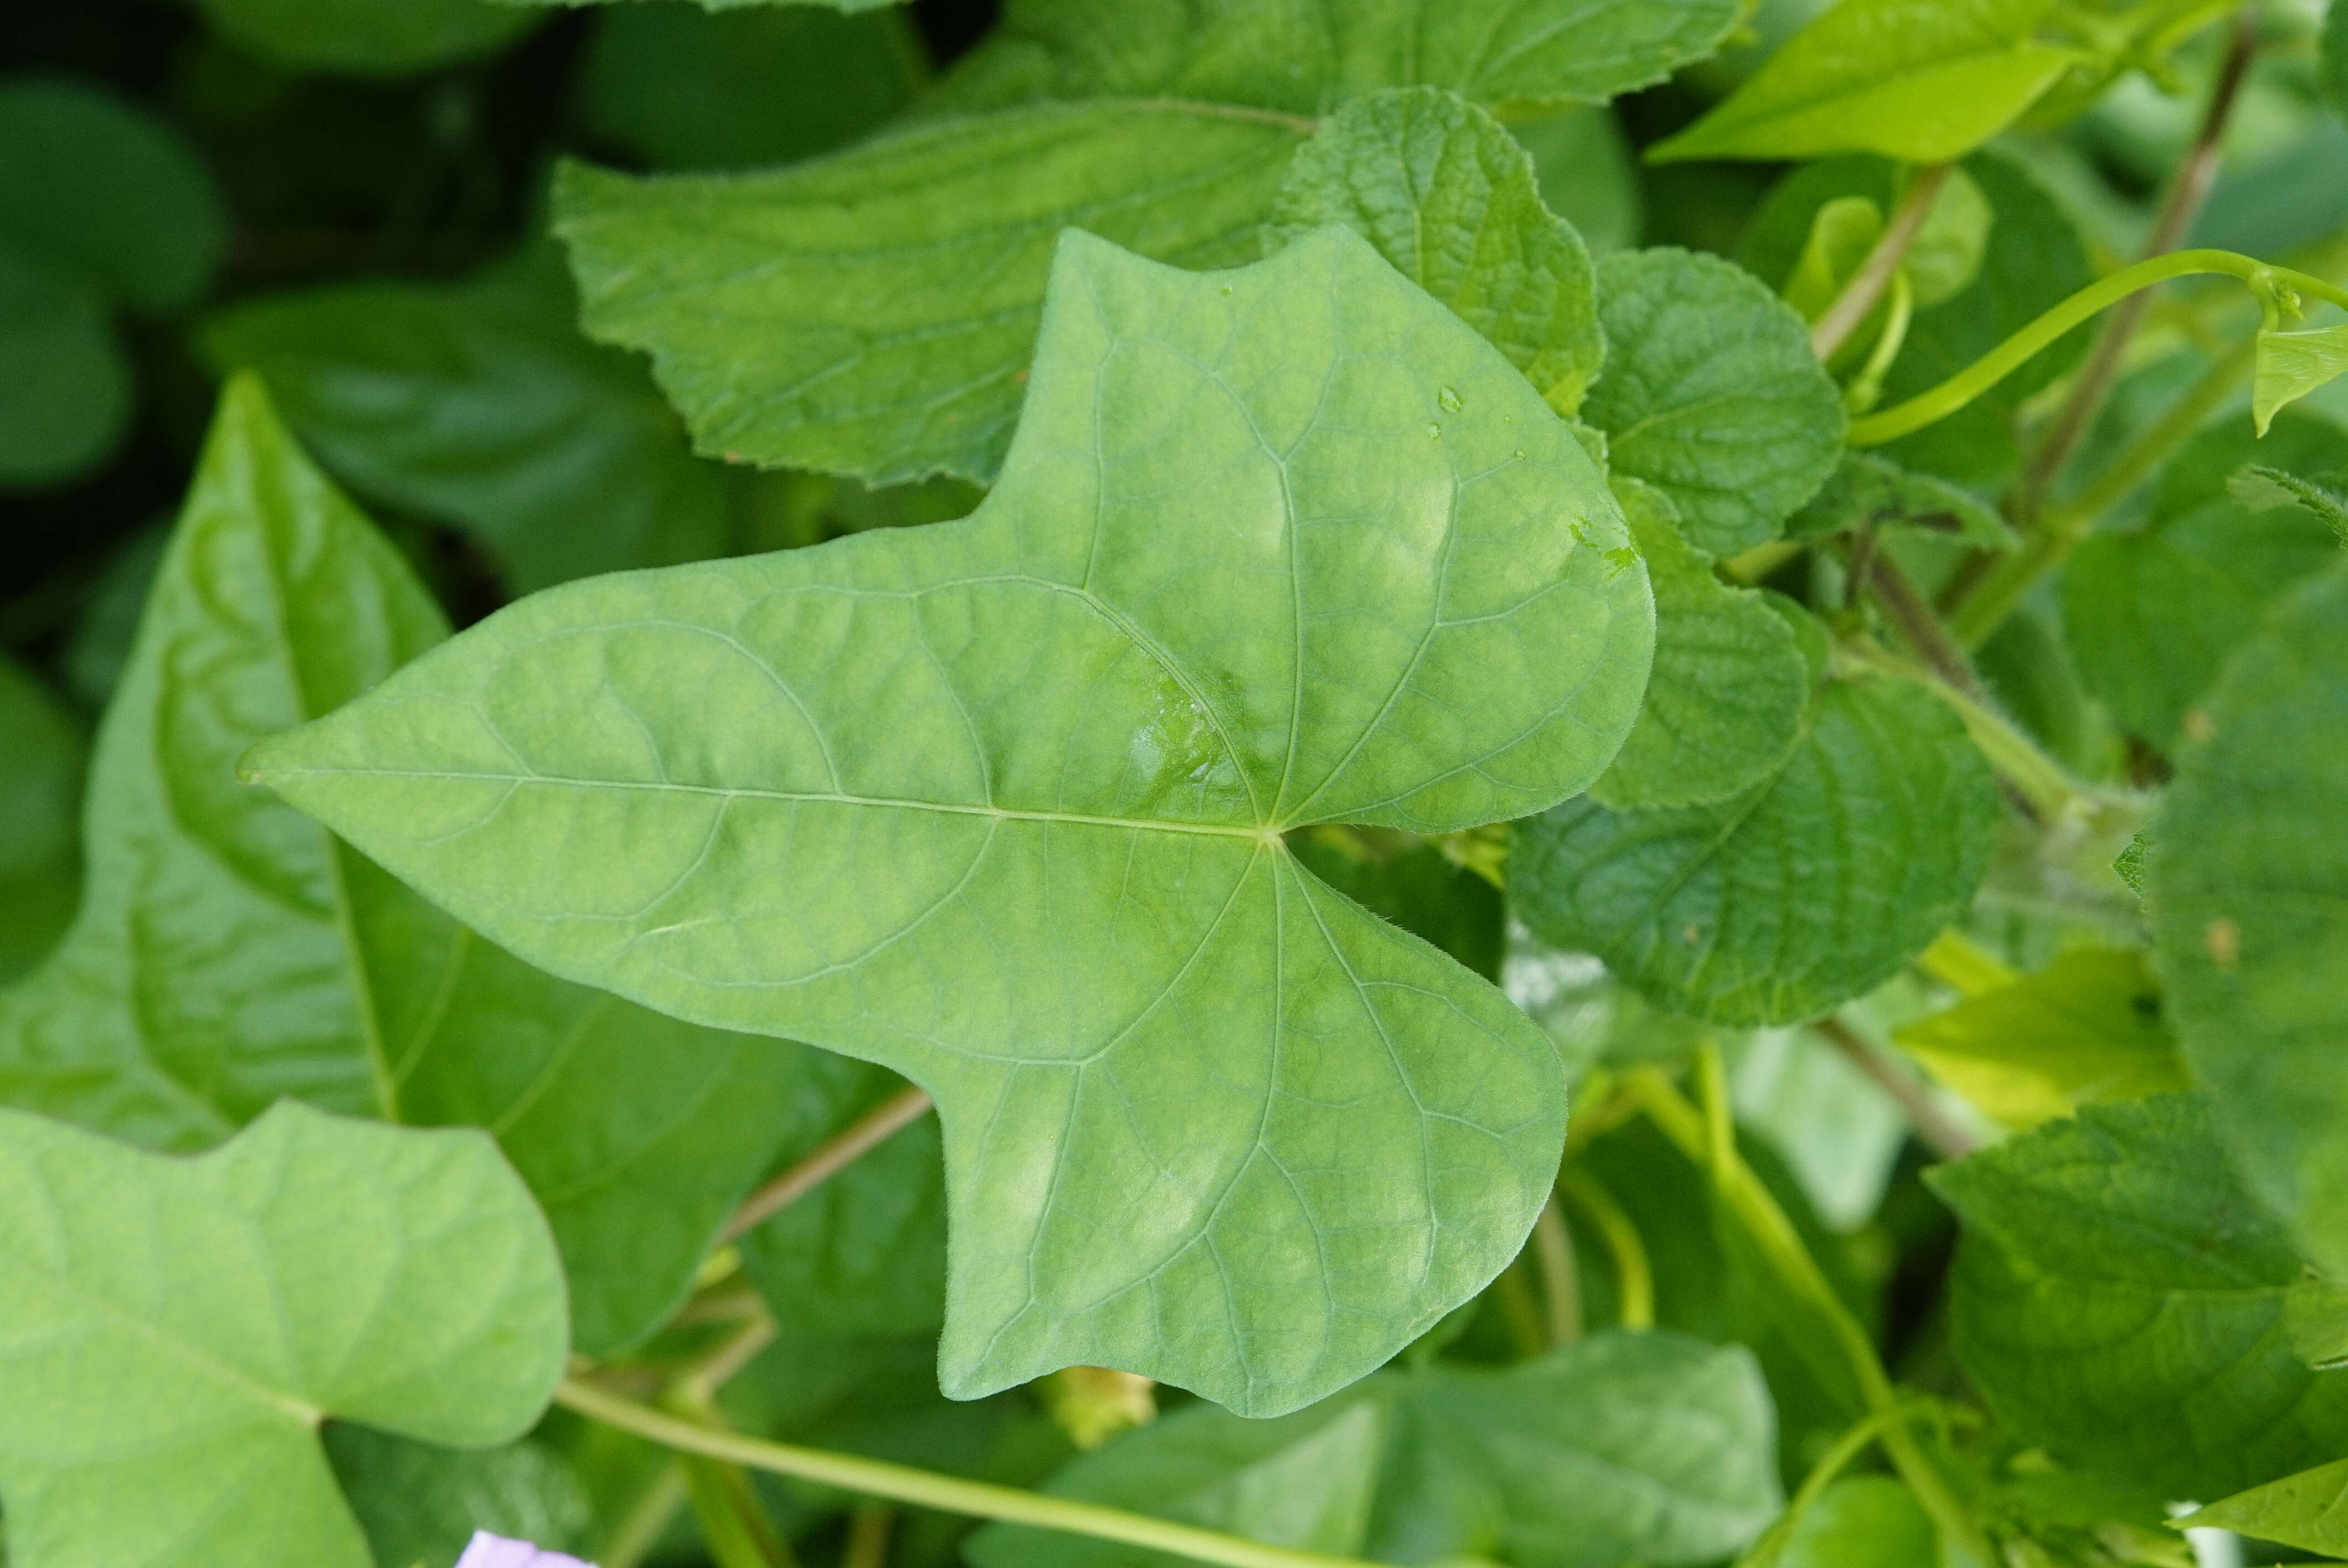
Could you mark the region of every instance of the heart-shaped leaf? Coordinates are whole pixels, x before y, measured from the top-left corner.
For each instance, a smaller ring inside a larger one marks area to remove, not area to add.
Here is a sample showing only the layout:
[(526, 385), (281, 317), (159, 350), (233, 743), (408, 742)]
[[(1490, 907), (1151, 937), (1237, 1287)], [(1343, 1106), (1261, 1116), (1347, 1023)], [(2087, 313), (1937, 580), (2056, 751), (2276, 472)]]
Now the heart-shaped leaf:
[(1001, 484), (969, 519), (769, 556), (573, 584), (513, 606), (338, 714), (253, 752), (250, 770), (517, 953), (698, 1021), (797, 1036), (890, 1066), (929, 1089), (942, 1114), (954, 1240), (941, 1371), (949, 1392), (974, 1396), (1074, 1362), (1147, 1372), (1255, 1414), (1292, 1409), (1372, 1370), (1508, 1262), (1545, 1197), (1560, 1145), (1562, 1083), (1548, 1041), (1489, 985), (1319, 884), (1283, 848), (1285, 830), (1333, 820), (1437, 833), (1535, 811), (1588, 784), (1634, 718), (1653, 642), (1650, 589), (1613, 502), (1574, 437), (1509, 361), (1347, 231), (1330, 230), (1249, 269), (1200, 275), (1155, 265), (1081, 233), (1064, 237), (1025, 412)]
[(342, 1120), (286, 1101), (217, 1152), (191, 1159), (154, 1155), (22, 1112), (0, 1111), (0, 1502), (6, 1506), (10, 1558), (26, 1568), (202, 1568), (221, 1563), (298, 1562), (309, 1568), (368, 1568), (369, 1554), (318, 1446), (317, 1427), (327, 1415), (439, 1443), (478, 1447), (515, 1439), (537, 1420), (561, 1374), (567, 1351), (561, 1272), (545, 1223), (528, 1193), (483, 1133), (397, 1129)]
[(179, 526), (158, 569), (133, 652), (98, 736), (87, 804), (88, 880), (76, 923), (45, 964), (0, 995), (0, 1099), (149, 1146), (187, 1151), (217, 1143), (284, 1094), (347, 1114), (489, 1127), (547, 1208), (570, 1268), (581, 1348), (604, 1354), (647, 1335), (683, 1295), (720, 1224), (768, 1155), (797, 1100), (830, 1091), (806, 1072), (814, 1052), (695, 1028), (530, 968), (447, 918), (281, 802), (236, 783), (234, 761), (250, 744), (349, 699), (446, 635), (446, 622), (398, 555), (302, 455), (252, 379), (231, 383)]

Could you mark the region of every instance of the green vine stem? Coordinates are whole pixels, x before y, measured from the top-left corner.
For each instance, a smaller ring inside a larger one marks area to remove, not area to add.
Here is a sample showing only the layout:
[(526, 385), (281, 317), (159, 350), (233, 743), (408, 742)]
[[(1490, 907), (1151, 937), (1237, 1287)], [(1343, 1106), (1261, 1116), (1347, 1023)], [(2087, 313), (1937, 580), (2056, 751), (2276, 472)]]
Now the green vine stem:
[(2220, 275), (2237, 278), (2266, 300), (2283, 288), (2348, 308), (2348, 292), (2306, 273), (2273, 266), (2231, 251), (2199, 249), (2170, 252), (2134, 264), (2085, 288), (2036, 318), (1980, 360), (1942, 383), (1891, 408), (1856, 421), (1846, 437), (1851, 446), (1879, 446), (1960, 411), (2075, 327), (2136, 292), (2175, 278), (2196, 275)]
[(1894, 1467), (1935, 1525), (1953, 1563), (1986, 1568), (1994, 1561), (1985, 1541), (1900, 1415), (1900, 1402), (1870, 1340), (1845, 1307), (1783, 1211), (1735, 1152), (1725, 1080), (1716, 1047), (1707, 1044), (1697, 1055), (1697, 1072), (1705, 1109), (1692, 1106), (1659, 1069), (1643, 1069), (1627, 1081), (1651, 1119), (1687, 1158), (1710, 1173), (1718, 1203), (1750, 1241), (1781, 1288), (1825, 1330), (1869, 1412), (1886, 1417), (1880, 1440)]
[(886, 1461), (774, 1442), (704, 1428), (577, 1379), (567, 1379), (556, 1389), (555, 1401), (573, 1412), (674, 1450), (915, 1506), (1107, 1540), (1230, 1568), (1375, 1568), (1360, 1560), (1281, 1548), (1109, 1507), (939, 1474)]
[(1795, 1530), (1827, 1488), (1868, 1446), (1881, 1438), (1895, 1423), (1903, 1425), (1921, 1409), (1921, 1401), (1900, 1401), (1869, 1413), (1846, 1430), (1811, 1469), (1776, 1522), (1737, 1563), (1735, 1568), (1775, 1568)]
[(1634, 1223), (1606, 1187), (1587, 1171), (1570, 1164), (1560, 1172), (1557, 1191), (1589, 1220), (1605, 1246), (1614, 1267), (1617, 1298), (1616, 1325), (1624, 1330), (1645, 1331), (1654, 1325), (1654, 1291), (1653, 1269)]

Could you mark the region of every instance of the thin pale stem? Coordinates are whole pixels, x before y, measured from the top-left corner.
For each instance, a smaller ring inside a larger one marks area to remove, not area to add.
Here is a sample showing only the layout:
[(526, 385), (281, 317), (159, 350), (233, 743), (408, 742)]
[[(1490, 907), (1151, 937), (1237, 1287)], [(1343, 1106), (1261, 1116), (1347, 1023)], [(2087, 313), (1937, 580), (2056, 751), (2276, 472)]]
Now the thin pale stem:
[(700, 1427), (573, 1378), (558, 1387), (555, 1400), (573, 1412), (678, 1450), (911, 1505), (1112, 1541), (1229, 1568), (1371, 1568), (1359, 1560), (1281, 1548), (1105, 1506), (957, 1478), (861, 1457), (792, 1446)]
[(1774, 1198), (1736, 1153), (1717, 1050), (1708, 1045), (1697, 1056), (1705, 1109), (1693, 1107), (1657, 1069), (1643, 1069), (1631, 1081), (1651, 1118), (1690, 1160), (1711, 1173), (1718, 1201), (1752, 1242), (1787, 1295), (1798, 1302), (1826, 1328), (1869, 1412), (1888, 1415), (1880, 1440), (1899, 1473), (1948, 1543), (1985, 1568), (1993, 1560), (1986, 1543), (1898, 1413), (1900, 1402), (1870, 1340), (1852, 1317)]
[(1581, 1307), (1571, 1243), (1554, 1191), (1536, 1219), (1532, 1234), (1534, 1251), (1542, 1281), (1549, 1343), (1553, 1347), (1570, 1344), (1581, 1337), (1583, 1328)]
[(870, 1503), (859, 1506), (851, 1512), (848, 1537), (841, 1560), (841, 1568), (886, 1568), (894, 1519), (894, 1511), (885, 1505)]
[[(2146, 292), (2125, 299), (2102, 326), (2088, 357), (2047, 433), (2026, 462), (2015, 500), (2015, 519), (2026, 528), (2036, 523), (2046, 494), (2107, 399), (2127, 348), (2151, 302)], [(2219, 168), (2219, 146), (2257, 46), (2256, 6), (2245, 6), (2239, 14), (2231, 44), (2193, 143), (2173, 176), (2144, 251), (2147, 259), (2174, 251), (2184, 238), (2214, 182)]]
[(1615, 1271), (1618, 1327), (1636, 1332), (1653, 1328), (1654, 1321), (1654, 1291), (1652, 1266), (1635, 1225), (1604, 1185), (1579, 1166), (1569, 1166), (1560, 1173), (1557, 1189), (1591, 1221), (1607, 1249)]
[(932, 1098), (918, 1086), (908, 1086), (755, 1191), (729, 1220), (720, 1237), (726, 1242), (738, 1237), (812, 1190), (931, 1109)]
[(638, 1568), (666, 1532), (676, 1512), (688, 1501), (688, 1489), (682, 1462), (672, 1460), (664, 1466), (619, 1522), (597, 1559), (603, 1568)]
[(1948, 684), (1978, 701), (1984, 699), (1983, 688), (1965, 652), (1895, 560), (1879, 550), (1869, 553), (1862, 563), (1868, 591), (1905, 641)]
[(2107, 465), (2075, 499), (2048, 508), (2040, 527), (2024, 539), (2022, 548), (1994, 561), (1951, 607), (1948, 624), (1952, 635), (1964, 646), (1977, 648), (1993, 635), (2038, 583), (2061, 568), (2085, 539), (2096, 519), (2117, 504), (2178, 450), (2235, 392), (2255, 359), (2256, 339), (2246, 339), (2218, 359), (2172, 407)]
[(1934, 1102), (1925, 1085), (1896, 1068), (1869, 1042), (1839, 1019), (1829, 1016), (1814, 1021), (1814, 1030), (1899, 1105), (1921, 1141), (1942, 1159), (1959, 1159), (1974, 1151), (1976, 1140), (1952, 1120)]
[(1869, 316), (1902, 265), (1952, 168), (1943, 162), (1921, 169), (1876, 242), (1851, 278), (1811, 328), (1811, 347), (1820, 361), (1828, 360)]
[(2197, 275), (2229, 275), (2264, 292), (2285, 286), (2312, 297), (2348, 307), (2348, 292), (2296, 270), (2271, 266), (2234, 252), (2199, 249), (2175, 251), (2135, 264), (2083, 289), (2027, 324), (1982, 359), (1930, 390), (1851, 425), (1847, 440), (1853, 446), (1872, 446), (1892, 441), (1959, 411), (2083, 322), (2138, 292), (2176, 278)]
[(1828, 1487), (1870, 1444), (1880, 1439), (1890, 1425), (1909, 1419), (1910, 1409), (1907, 1404), (1896, 1403), (1864, 1416), (1843, 1433), (1807, 1474), (1775, 1523), (1737, 1563), (1735, 1568), (1767, 1568), (1778, 1562), (1787, 1541)]

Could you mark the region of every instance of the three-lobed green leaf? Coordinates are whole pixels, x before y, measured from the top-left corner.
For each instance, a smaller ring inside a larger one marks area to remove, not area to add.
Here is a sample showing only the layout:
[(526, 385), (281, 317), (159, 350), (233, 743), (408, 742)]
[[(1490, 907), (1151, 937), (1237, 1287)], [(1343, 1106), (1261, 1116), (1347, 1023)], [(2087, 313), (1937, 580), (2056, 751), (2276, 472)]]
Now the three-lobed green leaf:
[(512, 1440), (537, 1420), (562, 1371), (566, 1350), (562, 1275), (542, 1216), (485, 1134), (353, 1123), (290, 1102), (279, 1104), (225, 1147), (191, 1160), (151, 1154), (18, 1112), (0, 1110), (0, 1478), (12, 1555), (33, 1568), (191, 1568), (225, 1562), (299, 1561), (324, 1568), (366, 1568), (370, 1556), (317, 1446), (317, 1425), (328, 1415), (444, 1444), (479, 1446)]
[(1514, 1253), (1545, 1196), (1561, 1132), (1562, 1084), (1549, 1043), (1487, 983), (1325, 888), (1286, 853), (1281, 834), (1319, 821), (1440, 832), (1540, 810), (1601, 771), (1634, 718), (1653, 641), (1650, 590), (1611, 497), (1574, 438), (1505, 358), (1344, 231), (1326, 231), (1250, 268), (1203, 276), (1155, 265), (1084, 234), (1064, 238), (1025, 413), (1002, 482), (969, 519), (771, 556), (574, 584), (511, 607), (336, 715), (253, 752), (251, 772), (534, 962), (706, 1023), (793, 1035), (886, 1065), (928, 1088), (942, 1115), (954, 1231), (942, 1380), (966, 1397), (1074, 1362), (1117, 1366), (1186, 1385), (1251, 1414), (1291, 1409), (1369, 1371), (1486, 1282)]

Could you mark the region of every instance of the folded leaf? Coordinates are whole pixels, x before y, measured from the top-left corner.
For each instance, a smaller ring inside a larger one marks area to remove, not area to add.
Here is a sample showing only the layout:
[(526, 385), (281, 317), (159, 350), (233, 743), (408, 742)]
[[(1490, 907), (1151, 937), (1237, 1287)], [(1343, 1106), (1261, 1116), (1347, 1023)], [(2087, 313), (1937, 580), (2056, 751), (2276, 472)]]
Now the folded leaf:
[(1560, 413), (1571, 415), (1604, 357), (1590, 257), (1579, 235), (1541, 202), (1530, 157), (1498, 121), (1457, 95), (1428, 87), (1390, 90), (1354, 100), (1329, 118), (1291, 162), (1264, 242), (1272, 251), (1318, 227), (1342, 223), (1366, 237), (1398, 271), (1447, 305), (1508, 355)]
[(1638, 720), (1613, 762), (1591, 787), (1591, 798), (1614, 810), (1699, 804), (1743, 793), (1777, 767), (1797, 743), (1814, 682), (1793, 626), (1756, 590), (1732, 588), (1716, 579), (1708, 561), (1679, 537), (1676, 509), (1658, 492), (1630, 479), (1618, 484), (1634, 540), (1647, 561), (1655, 598), (1657, 623), (1654, 667)]
[(1982, 549), (2009, 550), (2017, 543), (2013, 532), (1994, 509), (1961, 487), (1931, 475), (1913, 472), (1878, 452), (1845, 451), (1838, 466), (1817, 495), (1788, 519), (1786, 531), (1791, 538), (1812, 538), (1847, 528), (1907, 528)]
[(2348, 325), (2294, 332), (2261, 328), (2256, 336), (2251, 411), (2257, 434), (2265, 436), (2277, 411), (2348, 372)]
[(1203, 276), (1154, 265), (1081, 233), (1064, 238), (1025, 414), (1002, 482), (971, 518), (769, 556), (573, 584), (513, 606), (339, 714), (252, 753), (250, 770), (518, 953), (690, 1019), (802, 1038), (889, 1066), (931, 1091), (942, 1114), (954, 1238), (942, 1367), (948, 1392), (968, 1398), (1073, 1363), (1146, 1372), (1259, 1415), (1296, 1408), (1371, 1370), (1489, 1279), (1519, 1247), (1556, 1162), (1563, 1088), (1548, 1042), (1488, 985), (1318, 884), (1282, 847), (1288, 828), (1334, 820), (1438, 833), (1536, 810), (1587, 784), (1631, 727), (1653, 646), (1650, 591), (1611, 497), (1579, 446), (1513, 365), (1347, 231), (1330, 230), (1249, 269)]
[(2348, 1100), (2337, 1071), (2343, 1024), (2348, 1024), (2348, 847), (2337, 827), (2348, 782), (2348, 569), (2337, 566), (2280, 606), (2188, 722), (2175, 784), (2156, 824), (2149, 890), (2161, 972), (2168, 984), (2184, 1052), (2209, 1095), (2216, 1124), (2253, 1192), (2289, 1225), (2307, 1255), (2336, 1280), (2348, 1276)]
[[(1046, 1490), (1241, 1534), (1272, 1544), (1387, 1562), (1450, 1563), (1488, 1553), (1525, 1568), (1622, 1568), (1713, 1562), (1750, 1541), (1779, 1506), (1769, 1394), (1748, 1352), (1663, 1331), (1602, 1334), (1501, 1371), (1434, 1368), (1420, 1375), (1387, 1377), (1273, 1422), (1249, 1421), (1199, 1406), (1128, 1433), (1066, 1468)], [(983, 1568), (1166, 1568), (1179, 1558), (1085, 1539), (995, 1524), (973, 1537), (969, 1554)]]
[(720, 466), (691, 456), (681, 425), (631, 357), (587, 343), (577, 333), (575, 297), (556, 257), (529, 252), (458, 284), (355, 283), (244, 302), (205, 323), (204, 348), (221, 367), (257, 370), (297, 433), (340, 477), (370, 498), (461, 523), (499, 560), (517, 592), (597, 572), (711, 558), (726, 550), (730, 478)]
[(1898, 1042), (1977, 1108), (2009, 1125), (2024, 1127), (2070, 1113), (2081, 1103), (2178, 1091), (2188, 1087), (2184, 1064), (2161, 1021), (2158, 992), (2137, 952), (2083, 946), (2059, 954), (2044, 970), (1963, 999), (1954, 1007), (1897, 1029)]
[(1609, 358), (1579, 415), (1608, 434), (1611, 471), (1656, 487), (1675, 504), (1687, 541), (1713, 556), (1731, 555), (1776, 537), (1786, 516), (1811, 497), (1838, 461), (1845, 417), (1839, 394), (1812, 354), (1802, 320), (1754, 276), (1720, 259), (1676, 250), (1653, 250), (1611, 255), (1599, 264), (1599, 301)]
[(2348, 1441), (2348, 1373), (2312, 1371), (2292, 1350), (2285, 1330), (2285, 1307), (2303, 1271), (2284, 1228), (2261, 1211), (2231, 1169), (2199, 1098), (2177, 1095), (2083, 1107), (2075, 1121), (2056, 1122), (1927, 1174), (1931, 1185), (1956, 1208), (1965, 1228), (1952, 1290), (1952, 1327), (1957, 1356), (1998, 1417), (2024, 1442), (2044, 1445), (2059, 1460), (2178, 1497), (2221, 1495), (2320, 1460)]
[(2228, 481), (2228, 494), (2239, 505), (2250, 512), (2261, 512), (2285, 506), (2300, 507), (2324, 522), (2348, 546), (2348, 470), (2335, 470), (2315, 477), (2305, 477), (2271, 466), (2250, 464), (2240, 468)]
[(1722, 1024), (1798, 1022), (1873, 989), (1917, 955), (1969, 901), (1986, 866), (2000, 805), (1988, 767), (1952, 714), (1922, 689), (1902, 683), (1832, 684), (1816, 700), (1800, 740), (1766, 781), (1738, 797), (1684, 809), (1614, 811), (1581, 798), (1519, 825), (1509, 886), (1514, 910), (1536, 934), (1559, 946), (1597, 953), (1617, 977), (1661, 1006)]
[(1972, 151), (2010, 124), (2081, 56), (2078, 50), (2034, 39), (2034, 32), (2053, 8), (2052, 0), (1840, 0), (1786, 44), (1735, 93), (1690, 128), (1659, 144), (1649, 155), (1658, 161), (1709, 158), (1801, 159), (1869, 151), (1910, 163), (1941, 162)]
[(1117, 5), (1038, 0), (1022, 6), (925, 101), (922, 120), (858, 149), (768, 175), (644, 180), (570, 166), (556, 179), (557, 230), (571, 245), (592, 333), (652, 354), (656, 375), (705, 452), (894, 481), (942, 471), (985, 483), (997, 473), (1015, 420), (1056, 234), (1076, 225), (1162, 261), (1205, 269), (1253, 259), (1289, 159), (1323, 117), (1350, 99), (1390, 87), (1448, 87), (1480, 104), (1554, 105), (1606, 97), (1710, 51), (1735, 21), (1733, 0), (1411, 0), (1375, 6), (1139, 0)]
[(531, 969), (449, 921), (279, 801), (236, 783), (233, 762), (249, 744), (353, 697), (447, 634), (445, 621), (396, 552), (302, 456), (250, 379), (232, 382), (96, 749), (87, 809), (88, 891), (74, 926), (47, 963), (0, 995), (0, 1102), (61, 1117), (141, 1144), (180, 1151), (213, 1144), (286, 1094), (345, 1113), (490, 1127), (549, 1211), (570, 1269), (580, 1345), (603, 1354), (648, 1334), (685, 1292), (712, 1236), (768, 1154), (795, 1097), (825, 1091), (806, 1079), (804, 1050), (696, 1029)]
[(2175, 457), (2157, 487), (2146, 524), (2138, 532), (2096, 534), (2083, 544), (2060, 581), (2065, 630), (2085, 683), (2126, 729), (2158, 750), (2175, 749), (2186, 714), (2217, 678), (2230, 655), (2256, 633), (2270, 607), (2296, 586), (2340, 560), (2340, 542), (2325, 524), (2300, 507), (2249, 510), (2230, 495), (2230, 478), (2245, 462), (2261, 462), (2302, 473), (2323, 472), (2348, 462), (2348, 430), (2321, 415), (2294, 410), (2278, 418), (2263, 441), (2236, 421), (2224, 421), (2201, 433)]
[(370, 1556), (317, 1446), (318, 1422), (329, 1415), (438, 1443), (479, 1446), (513, 1440), (537, 1420), (562, 1372), (567, 1350), (561, 1271), (538, 1208), (485, 1134), (376, 1127), (283, 1102), (227, 1146), (192, 1160), (153, 1155), (18, 1112), (0, 1111), (0, 1497), (7, 1511), (10, 1558), (28, 1568), (192, 1568), (226, 1562), (295, 1561), (323, 1568), (367, 1568)]

